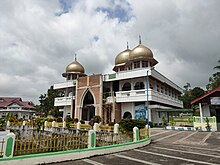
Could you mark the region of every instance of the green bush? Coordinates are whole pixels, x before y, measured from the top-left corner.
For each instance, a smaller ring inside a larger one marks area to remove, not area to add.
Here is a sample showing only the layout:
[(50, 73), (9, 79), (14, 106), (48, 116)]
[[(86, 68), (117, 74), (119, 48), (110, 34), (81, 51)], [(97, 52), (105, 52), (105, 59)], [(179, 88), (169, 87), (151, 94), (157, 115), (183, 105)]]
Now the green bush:
[(50, 118), (45, 119), (49, 122), (52, 122), (56, 119)]
[(93, 117), (94, 123), (100, 123), (101, 121), (101, 117), (97, 115)]
[(119, 124), (120, 124), (120, 128), (125, 131), (133, 131), (133, 129), (135, 126), (139, 128), (140, 129), (144, 128), (146, 125), (146, 121), (142, 119), (122, 119)]
[(81, 125), (82, 124), (85, 124), (85, 121), (84, 120), (80, 120)]
[(78, 123), (79, 119), (78, 118), (74, 118), (73, 121), (74, 123)]
[(63, 121), (62, 117), (59, 117), (59, 119), (58, 117), (56, 121), (59, 122), (63, 122)]

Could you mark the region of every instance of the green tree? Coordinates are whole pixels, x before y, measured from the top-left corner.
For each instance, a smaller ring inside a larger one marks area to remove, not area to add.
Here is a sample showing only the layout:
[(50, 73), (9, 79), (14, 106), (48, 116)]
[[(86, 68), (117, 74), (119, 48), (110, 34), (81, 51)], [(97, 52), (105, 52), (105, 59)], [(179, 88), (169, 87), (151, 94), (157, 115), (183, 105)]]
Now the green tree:
[(203, 89), (199, 87), (195, 87), (192, 89), (190, 88), (190, 84), (188, 83), (183, 87), (185, 88), (184, 93), (180, 98), (181, 101), (183, 101), (183, 104), (184, 108), (191, 108), (191, 102), (195, 99), (201, 96), (205, 93)]
[(209, 78), (209, 85), (208, 83), (206, 87), (208, 91), (209, 90), (212, 90), (218, 87), (220, 87), (220, 65), (220, 60), (218, 61), (219, 65), (218, 65), (213, 68), (218, 70), (219, 70), (219, 71), (218, 71), (212, 75), (213, 76)]
[(35, 107), (37, 108), (36, 109), (45, 116), (49, 115), (53, 115), (54, 117), (58, 117), (62, 115), (60, 113), (58, 107), (55, 107), (54, 104), (54, 100), (57, 95), (58, 95), (58, 91), (54, 90), (53, 87), (54, 86), (52, 86), (48, 89), (47, 94), (41, 94), (39, 98), (40, 105)]

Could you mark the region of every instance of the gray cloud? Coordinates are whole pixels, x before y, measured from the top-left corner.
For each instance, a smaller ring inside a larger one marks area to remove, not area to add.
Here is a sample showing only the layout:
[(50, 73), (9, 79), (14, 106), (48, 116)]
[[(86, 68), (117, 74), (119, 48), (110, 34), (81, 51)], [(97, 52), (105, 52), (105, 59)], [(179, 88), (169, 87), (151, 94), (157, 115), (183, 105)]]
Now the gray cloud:
[[(67, 65), (72, 62), (75, 52), (79, 62), (85, 67), (87, 74), (111, 72), (114, 62), (115, 56), (126, 48), (126, 42), (128, 41), (131, 48), (135, 47), (138, 43), (138, 35), (142, 34), (142, 43), (152, 49), (154, 56), (159, 62), (156, 68), (169, 78), (182, 87), (188, 81), (193, 86), (200, 86), (204, 87), (208, 81), (208, 77), (214, 72), (213, 69), (219, 59), (219, 47), (220, 39), (219, 18), (220, 12), (219, 8), (220, 4), (219, 0), (205, 1), (196, 0), (192, 1), (183, 0), (177, 1), (168, 1), (161, 0), (155, 1), (129, 0), (126, 2), (120, 0), (110, 1), (98, 0), (95, 2), (89, 0), (81, 1), (68, 1), (71, 5), (64, 4), (60, 1), (41, 1), (37, 0), (27, 1), (22, 0), (18, 1), (4, 0), (0, 2), (0, 69), (0, 92), (2, 96), (20, 96), (25, 99), (32, 100), (36, 103), (40, 94), (45, 92), (49, 87), (55, 83), (65, 81), (60, 75), (64, 72)], [(122, 10), (115, 13), (111, 13), (118, 9)]]

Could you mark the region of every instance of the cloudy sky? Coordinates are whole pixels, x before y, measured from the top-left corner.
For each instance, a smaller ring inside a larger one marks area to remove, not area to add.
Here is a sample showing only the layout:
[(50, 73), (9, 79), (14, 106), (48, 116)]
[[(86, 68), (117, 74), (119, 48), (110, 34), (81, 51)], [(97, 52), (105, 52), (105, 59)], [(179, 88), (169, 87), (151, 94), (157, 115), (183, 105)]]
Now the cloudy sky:
[(28, 1), (24, 0), (0, 0), (0, 96), (17, 96), (21, 97), (25, 100), (33, 100), (36, 104), (41, 93), (45, 93), (49, 87), (55, 83), (65, 81), (61, 75), (65, 70), (66, 66), (74, 60), (74, 54), (77, 53), (77, 59), (84, 67), (87, 74), (112, 72), (115, 56), (126, 48), (126, 43), (128, 40), (130, 48), (134, 48), (138, 43), (138, 35), (142, 35), (142, 43), (153, 51), (155, 59), (159, 60), (156, 69), (160, 72), (182, 87), (189, 81), (192, 87), (197, 86), (204, 87), (208, 82), (209, 76), (214, 72), (213, 67), (217, 65), (217, 61), (220, 60), (220, 0), (175, 0), (129, 0), (125, 1), (119, 0), (112, 1), (106, 0), (32, 0)]

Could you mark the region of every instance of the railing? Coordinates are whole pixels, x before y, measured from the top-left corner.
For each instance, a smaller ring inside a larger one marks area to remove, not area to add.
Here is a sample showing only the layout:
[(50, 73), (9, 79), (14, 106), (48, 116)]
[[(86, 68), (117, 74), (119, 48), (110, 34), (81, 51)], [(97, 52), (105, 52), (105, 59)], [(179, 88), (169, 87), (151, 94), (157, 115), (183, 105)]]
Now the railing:
[[(122, 91), (116, 92), (116, 102), (124, 102), (141, 101), (146, 101), (147, 94), (147, 90), (145, 89), (140, 89), (142, 90), (138, 90)], [(183, 107), (183, 102), (174, 97), (172, 97), (163, 93), (159, 92), (155, 90), (149, 89), (148, 92), (148, 100), (150, 101), (154, 101), (166, 104), (171, 105), (178, 107)]]
[(16, 138), (15, 143), (14, 151), (14, 155), (22, 155), (27, 154), (40, 153), (56, 151), (60, 151), (71, 150), (76, 149), (87, 148), (88, 133), (84, 133), (82, 134), (75, 134), (65, 135), (67, 134), (62, 135), (58, 135), (42, 136), (30, 138), (20, 138), (22, 139)]
[(211, 131), (217, 131), (217, 125), (216, 118), (215, 116), (211, 117), (203, 117), (201, 122), (201, 117), (197, 116), (195, 116), (193, 117), (193, 121), (194, 129), (197, 130), (207, 130), (207, 120), (208, 118), (208, 122), (210, 126)]
[(71, 105), (72, 104), (72, 100), (75, 99), (75, 96), (71, 96), (67, 97), (59, 97), (55, 98), (54, 106), (60, 106)]

